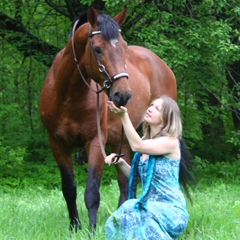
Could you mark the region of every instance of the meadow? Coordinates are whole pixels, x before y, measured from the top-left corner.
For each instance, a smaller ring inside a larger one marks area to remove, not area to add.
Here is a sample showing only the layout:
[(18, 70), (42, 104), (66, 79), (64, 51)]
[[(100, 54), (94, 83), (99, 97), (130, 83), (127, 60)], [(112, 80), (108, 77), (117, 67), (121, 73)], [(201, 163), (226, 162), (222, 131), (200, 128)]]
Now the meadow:
[[(29, 187), (21, 188), (8, 188), (0, 191), (0, 239), (3, 240), (82, 240), (88, 239), (88, 222), (87, 211), (83, 200), (84, 190), (84, 184), (78, 185), (78, 208), (81, 219), (83, 230), (76, 233), (70, 233), (68, 229), (69, 225), (68, 215), (66, 205), (60, 188), (49, 189), (39, 186), (30, 185)], [(188, 227), (184, 234), (178, 239), (183, 240), (240, 240), (240, 200), (239, 181), (220, 179), (211, 180), (211, 175), (209, 178), (201, 179), (195, 189), (191, 191), (193, 203), (188, 202), (188, 206), (190, 214), (190, 219)], [(98, 215), (98, 226), (94, 240), (99, 240), (104, 239), (104, 224), (109, 215), (116, 209), (118, 198), (118, 188), (116, 180), (111, 180), (110, 184), (101, 186), (101, 203)]]

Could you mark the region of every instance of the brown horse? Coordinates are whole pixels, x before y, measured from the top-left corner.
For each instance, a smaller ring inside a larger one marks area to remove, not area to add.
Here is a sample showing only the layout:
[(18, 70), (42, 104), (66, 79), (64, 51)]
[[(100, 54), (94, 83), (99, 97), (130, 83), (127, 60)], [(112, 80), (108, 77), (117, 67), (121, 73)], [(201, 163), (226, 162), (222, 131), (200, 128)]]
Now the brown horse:
[[(127, 46), (121, 35), (120, 26), (125, 22), (127, 11), (126, 7), (113, 18), (104, 14), (99, 14), (92, 6), (88, 11), (88, 22), (80, 26), (75, 30), (75, 24), (72, 37), (64, 49), (58, 53), (46, 78), (42, 91), (40, 102), (40, 112), (42, 120), (48, 131), (51, 149), (60, 169), (62, 181), (62, 189), (68, 208), (71, 229), (77, 229), (81, 228), (76, 202), (76, 188), (73, 165), (71, 154), (74, 148), (84, 147), (88, 158), (88, 175), (85, 193), (85, 202), (88, 212), (90, 227), (96, 228), (96, 221), (100, 200), (99, 188), (104, 166), (104, 156), (100, 142), (105, 146), (110, 145), (112, 152), (118, 152), (121, 140), (121, 124), (119, 118), (107, 110), (107, 102), (108, 98), (114, 102), (116, 106), (127, 105), (131, 121), (136, 129), (140, 126), (146, 109), (151, 100), (165, 93), (174, 99), (177, 98), (176, 80), (172, 71), (159, 57), (149, 50), (138, 46)], [(119, 206), (127, 199), (128, 186), (127, 180), (119, 170), (118, 173), (118, 180), (120, 191)], [(122, 151), (125, 155), (126, 161), (130, 163), (130, 149), (125, 138), (122, 145)], [(97, 96), (100, 97), (99, 105), (101, 134), (98, 134), (96, 111), (97, 105)]]

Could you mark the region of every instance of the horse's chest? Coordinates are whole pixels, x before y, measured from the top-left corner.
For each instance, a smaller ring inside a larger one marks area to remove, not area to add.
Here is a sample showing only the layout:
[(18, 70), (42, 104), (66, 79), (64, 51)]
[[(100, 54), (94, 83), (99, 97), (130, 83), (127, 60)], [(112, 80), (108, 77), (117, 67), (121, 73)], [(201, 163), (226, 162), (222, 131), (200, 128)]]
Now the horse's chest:
[(95, 122), (89, 122), (73, 121), (69, 119), (65, 119), (62, 121), (58, 122), (55, 132), (55, 137), (64, 141), (65, 142), (73, 144), (79, 144), (79, 142), (84, 142), (88, 140), (93, 138), (97, 133), (97, 127)]

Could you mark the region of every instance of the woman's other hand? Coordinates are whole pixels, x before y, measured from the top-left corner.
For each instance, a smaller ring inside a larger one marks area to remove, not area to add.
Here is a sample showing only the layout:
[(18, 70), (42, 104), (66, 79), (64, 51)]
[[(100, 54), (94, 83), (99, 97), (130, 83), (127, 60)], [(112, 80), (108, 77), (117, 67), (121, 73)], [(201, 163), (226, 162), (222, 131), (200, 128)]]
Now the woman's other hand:
[(117, 154), (113, 153), (111, 153), (111, 154), (105, 157), (105, 163), (109, 165), (115, 164), (119, 164), (125, 161), (125, 160), (120, 157), (119, 160)]

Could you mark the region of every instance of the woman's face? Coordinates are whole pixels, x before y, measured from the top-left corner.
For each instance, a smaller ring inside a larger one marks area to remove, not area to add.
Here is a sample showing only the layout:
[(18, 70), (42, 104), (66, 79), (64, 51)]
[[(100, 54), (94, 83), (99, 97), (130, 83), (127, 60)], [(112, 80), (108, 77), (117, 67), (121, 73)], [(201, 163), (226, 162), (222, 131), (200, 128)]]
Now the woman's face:
[(144, 119), (147, 122), (152, 125), (160, 125), (162, 121), (162, 99), (156, 99), (148, 108), (145, 114)]

